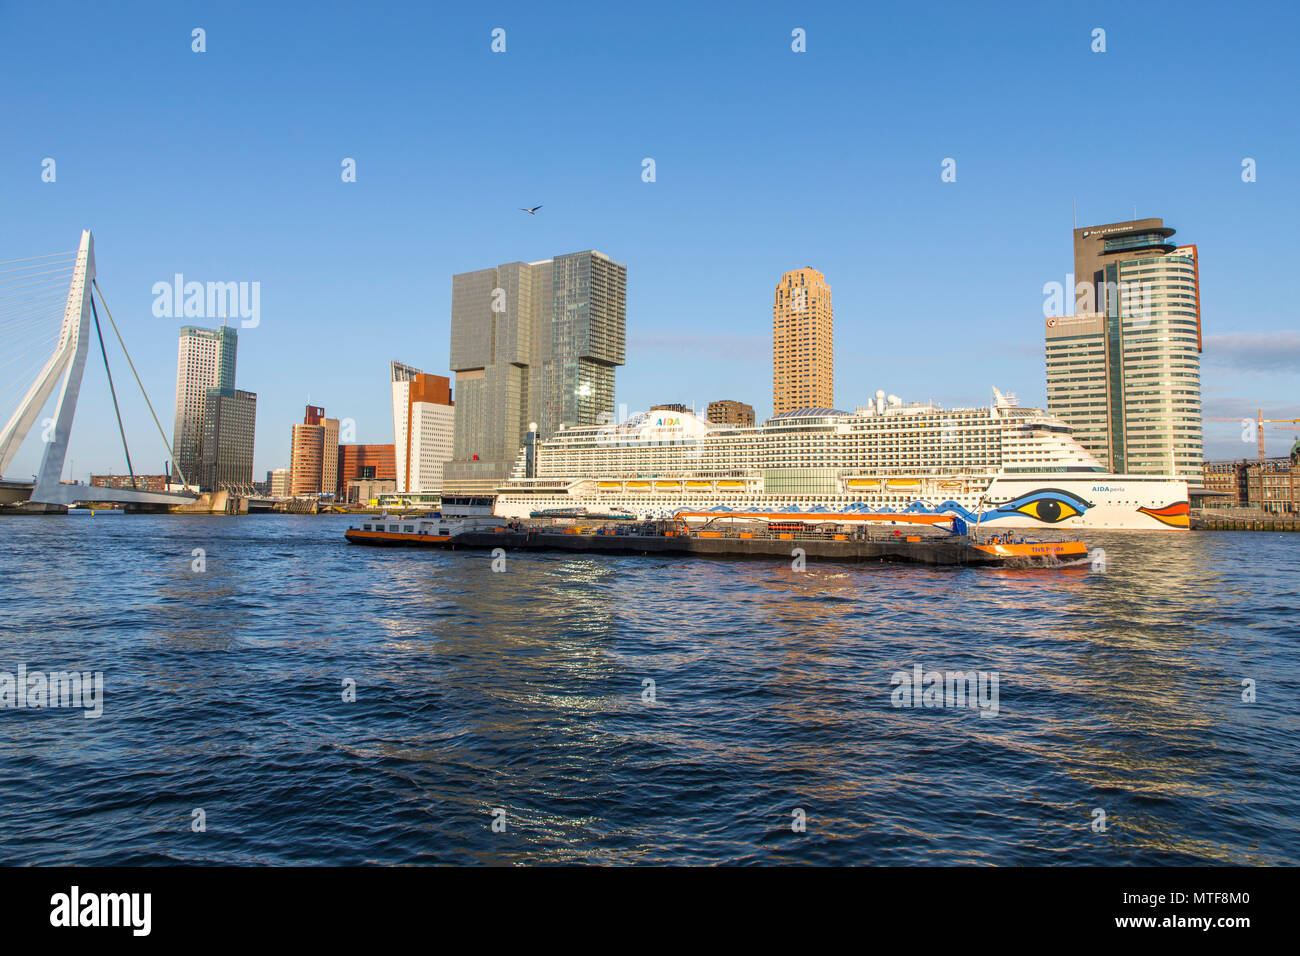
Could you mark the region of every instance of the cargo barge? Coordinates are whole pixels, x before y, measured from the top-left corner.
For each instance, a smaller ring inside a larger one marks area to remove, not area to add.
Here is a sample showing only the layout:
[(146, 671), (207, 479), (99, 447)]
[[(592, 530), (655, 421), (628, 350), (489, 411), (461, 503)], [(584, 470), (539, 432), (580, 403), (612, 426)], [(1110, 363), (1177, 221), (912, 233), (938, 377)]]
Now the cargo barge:
[(850, 563), (892, 562), (939, 566), (1061, 565), (1082, 562), (1089, 554), (1081, 541), (1035, 541), (1004, 533), (982, 537), (968, 532), (961, 520), (939, 516), (901, 515), (823, 515), (813, 521), (769, 520), (765, 517), (733, 512), (720, 522), (718, 515), (708, 515), (703, 524), (691, 521), (703, 515), (682, 514), (669, 521), (610, 524), (576, 515), (524, 522), (491, 515), (386, 515), (370, 519), (344, 532), (348, 543), (373, 546), (437, 548), (447, 550), (517, 550), (601, 554), (821, 560)]

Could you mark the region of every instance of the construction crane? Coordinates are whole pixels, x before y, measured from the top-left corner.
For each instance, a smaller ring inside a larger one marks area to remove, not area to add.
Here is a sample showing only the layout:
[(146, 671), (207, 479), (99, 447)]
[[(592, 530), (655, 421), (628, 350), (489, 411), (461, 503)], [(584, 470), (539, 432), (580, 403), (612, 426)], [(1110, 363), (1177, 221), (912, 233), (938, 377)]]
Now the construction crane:
[[(1255, 420), (1258, 460), (1262, 463), (1266, 457), (1264, 425), (1273, 424), (1277, 427), (1284, 428), (1288, 425), (1295, 425), (1300, 424), (1300, 418), (1284, 419), (1264, 419), (1262, 409), (1259, 409)], [(1250, 419), (1225, 417), (1211, 417), (1203, 419), (1207, 421), (1238, 422), (1252, 421)]]

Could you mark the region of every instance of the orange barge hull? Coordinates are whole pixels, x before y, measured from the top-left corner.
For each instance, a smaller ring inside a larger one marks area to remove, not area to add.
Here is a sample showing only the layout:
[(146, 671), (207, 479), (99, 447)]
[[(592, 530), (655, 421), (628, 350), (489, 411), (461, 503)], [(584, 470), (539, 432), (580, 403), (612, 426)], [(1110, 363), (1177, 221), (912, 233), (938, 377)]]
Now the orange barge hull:
[(395, 532), (368, 531), (357, 529), (348, 529), (345, 533), (345, 537), (349, 543), (371, 545), (444, 547), (451, 539), (451, 535), (437, 535)]
[(1089, 551), (1085, 543), (1077, 542), (1049, 542), (1015, 543), (1008, 544), (998, 543), (974, 544), (974, 548), (989, 554), (1008, 559), (1025, 558), (1039, 559), (1048, 558), (1063, 561), (1077, 560), (1087, 557)]

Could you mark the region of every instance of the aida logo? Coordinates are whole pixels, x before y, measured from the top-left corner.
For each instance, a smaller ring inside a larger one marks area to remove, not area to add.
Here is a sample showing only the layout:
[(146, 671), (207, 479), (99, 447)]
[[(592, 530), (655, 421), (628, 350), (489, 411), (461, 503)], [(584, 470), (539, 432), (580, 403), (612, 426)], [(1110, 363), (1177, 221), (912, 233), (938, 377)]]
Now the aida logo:
[(674, 418), (670, 417), (661, 417), (654, 423), (659, 427), (680, 427), (682, 424), (682, 419), (679, 417)]

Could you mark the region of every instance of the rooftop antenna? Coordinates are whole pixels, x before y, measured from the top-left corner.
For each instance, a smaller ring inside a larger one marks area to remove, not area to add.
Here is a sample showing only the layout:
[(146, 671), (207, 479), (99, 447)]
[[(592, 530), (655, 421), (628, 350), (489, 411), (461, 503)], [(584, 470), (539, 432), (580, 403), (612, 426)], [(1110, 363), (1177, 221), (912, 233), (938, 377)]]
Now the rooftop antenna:
[(1073, 197), (1073, 228), (1077, 230), (1077, 197)]

